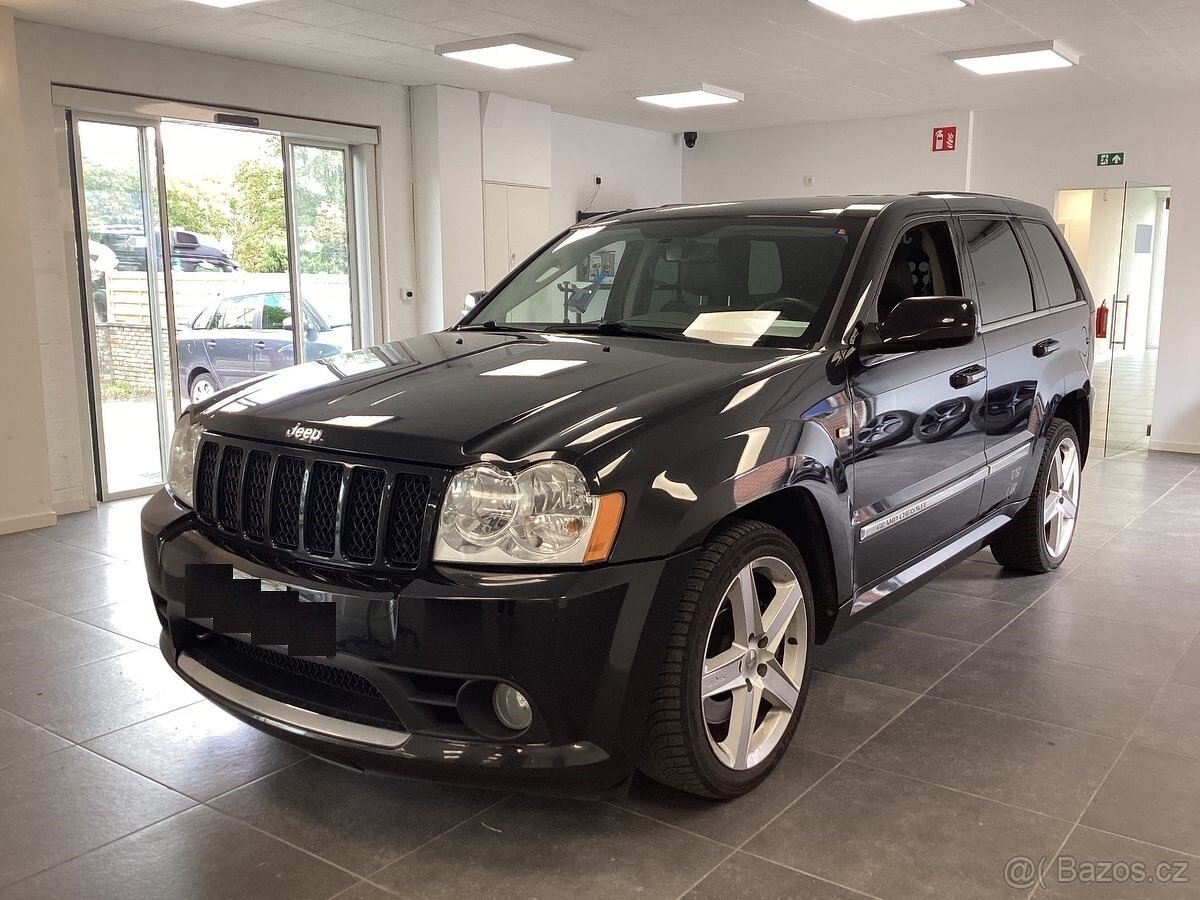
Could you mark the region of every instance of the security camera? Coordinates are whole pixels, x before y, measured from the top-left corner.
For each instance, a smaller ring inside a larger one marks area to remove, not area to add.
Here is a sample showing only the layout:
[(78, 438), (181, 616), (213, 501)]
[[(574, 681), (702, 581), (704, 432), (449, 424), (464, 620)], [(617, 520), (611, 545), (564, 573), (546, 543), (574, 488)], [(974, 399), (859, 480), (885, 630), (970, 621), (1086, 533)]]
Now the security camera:
[(685, 145), (689, 150), (696, 146), (698, 138), (698, 132), (694, 131), (687, 131), (683, 133), (683, 140)]

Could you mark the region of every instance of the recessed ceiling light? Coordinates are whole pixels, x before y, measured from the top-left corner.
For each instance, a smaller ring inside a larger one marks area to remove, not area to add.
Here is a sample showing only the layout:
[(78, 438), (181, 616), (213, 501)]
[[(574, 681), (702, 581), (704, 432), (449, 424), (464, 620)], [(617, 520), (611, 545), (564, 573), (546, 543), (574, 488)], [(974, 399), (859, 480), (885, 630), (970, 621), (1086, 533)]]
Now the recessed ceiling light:
[(439, 45), (435, 46), (435, 53), (445, 57), (499, 69), (509, 70), (573, 62), (577, 50), (543, 41), (520, 34), (510, 34), (500, 36)]
[(733, 104), (744, 100), (744, 94), (702, 82), (698, 88), (684, 91), (651, 95), (639, 95), (636, 99), (643, 102), (672, 109), (682, 109), (718, 105)]
[(853, 21), (859, 21), (924, 13), (959, 9), (974, 4), (975, 0), (809, 0), (814, 4)]
[(1056, 41), (1039, 42), (957, 52), (947, 54), (955, 63), (980, 75), (991, 75), (1024, 72), (1047, 69), (1066, 68), (1079, 64), (1079, 57)]
[(222, 8), (230, 8), (249, 4), (259, 2), (259, 0), (191, 0), (194, 2), (213, 7)]

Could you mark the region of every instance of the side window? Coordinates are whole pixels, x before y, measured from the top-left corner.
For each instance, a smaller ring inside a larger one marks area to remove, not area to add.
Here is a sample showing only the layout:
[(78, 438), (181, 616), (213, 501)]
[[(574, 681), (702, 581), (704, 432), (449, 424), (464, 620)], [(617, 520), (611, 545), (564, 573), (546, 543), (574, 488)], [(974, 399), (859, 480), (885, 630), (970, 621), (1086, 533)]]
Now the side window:
[(225, 329), (250, 329), (254, 327), (255, 317), (259, 309), (260, 301), (255, 298), (242, 298), (229, 301), (223, 305), (220, 328)]
[(1041, 222), (1025, 221), (1024, 227), (1042, 272), (1049, 301), (1052, 306), (1067, 304), (1082, 298), (1076, 279), (1064, 255), (1061, 246), (1048, 226)]
[(261, 328), (266, 330), (286, 328), (284, 322), (291, 317), (291, 310), (285, 295), (276, 293), (265, 295), (264, 300)]
[(948, 222), (940, 221), (923, 223), (909, 228), (902, 237), (885, 274), (877, 305), (878, 320), (882, 322), (899, 302), (912, 296), (961, 296), (963, 292), (961, 278)]
[(1026, 261), (1011, 225), (1006, 220), (968, 218), (962, 220), (964, 235), (974, 272), (981, 322), (986, 325), (1032, 312), (1035, 307), (1031, 275)]

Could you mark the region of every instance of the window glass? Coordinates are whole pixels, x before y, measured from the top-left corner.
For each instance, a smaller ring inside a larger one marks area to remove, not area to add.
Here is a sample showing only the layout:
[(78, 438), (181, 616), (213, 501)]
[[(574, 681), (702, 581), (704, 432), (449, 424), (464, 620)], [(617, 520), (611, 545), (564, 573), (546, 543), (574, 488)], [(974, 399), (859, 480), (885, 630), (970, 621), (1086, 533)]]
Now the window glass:
[(608, 225), (581, 225), (519, 271), (513, 280), (475, 311), (464, 327), (492, 322), (535, 330), (586, 330), (600, 322), (617, 323), (645, 332), (657, 331), (696, 340), (740, 346), (809, 347), (820, 336), (838, 298), (863, 223), (858, 220), (747, 220), (706, 217), (693, 219), (678, 218)]
[(1060, 246), (1050, 228), (1043, 223), (1026, 221), (1024, 227), (1042, 272), (1050, 305), (1060, 305), (1070, 303), (1081, 298), (1076, 280)]
[(261, 303), (261, 298), (257, 297), (233, 298), (223, 305), (220, 328), (225, 329), (253, 329), (256, 315)]
[(911, 228), (903, 235), (884, 277), (877, 306), (879, 321), (883, 321), (899, 301), (916, 296), (962, 296), (962, 284), (949, 225), (945, 221), (922, 223)]
[(974, 271), (981, 322), (986, 325), (1034, 311), (1034, 296), (1029, 268), (1011, 225), (1006, 220), (984, 219), (962, 219), (964, 235)]
[(753, 296), (776, 294), (782, 286), (783, 276), (779, 244), (773, 241), (751, 240), (750, 243), (748, 280), (749, 284), (749, 293)]
[(264, 295), (264, 301), (261, 328), (266, 329), (284, 329), (288, 327), (291, 317), (290, 300), (289, 295), (278, 293)]

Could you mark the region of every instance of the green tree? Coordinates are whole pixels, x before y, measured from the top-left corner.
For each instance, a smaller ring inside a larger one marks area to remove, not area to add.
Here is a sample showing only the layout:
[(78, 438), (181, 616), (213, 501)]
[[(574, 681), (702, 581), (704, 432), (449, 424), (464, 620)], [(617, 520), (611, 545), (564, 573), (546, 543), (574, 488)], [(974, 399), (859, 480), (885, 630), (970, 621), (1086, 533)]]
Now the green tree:
[(171, 226), (200, 234), (219, 238), (229, 233), (232, 226), (229, 200), (221, 186), (211, 183), (200, 185), (184, 180), (173, 180), (168, 183), (167, 192), (168, 220)]
[(248, 160), (239, 164), (233, 175), (230, 201), (231, 229), (233, 240), (233, 256), (246, 272), (288, 272), (286, 214), (282, 168), (270, 162), (259, 160)]

